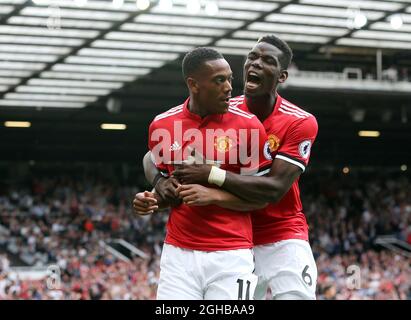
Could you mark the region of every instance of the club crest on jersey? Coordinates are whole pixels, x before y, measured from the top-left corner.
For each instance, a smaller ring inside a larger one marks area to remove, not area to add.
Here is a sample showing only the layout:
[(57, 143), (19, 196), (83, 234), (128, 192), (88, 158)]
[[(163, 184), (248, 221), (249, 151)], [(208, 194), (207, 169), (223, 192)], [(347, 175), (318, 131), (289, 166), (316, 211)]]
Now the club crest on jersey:
[(214, 142), (215, 147), (218, 151), (223, 153), (228, 151), (232, 148), (233, 144), (232, 140), (230, 137), (226, 136), (221, 136), (223, 137), (216, 137), (215, 140), (215, 144)]
[(276, 151), (279, 148), (280, 144), (280, 140), (276, 135), (272, 134), (271, 133), (268, 137), (269, 148), (271, 152), (272, 152)]
[(311, 147), (312, 144), (310, 140), (304, 140), (304, 141), (300, 143), (298, 149), (299, 149), (299, 153), (302, 158), (307, 159), (310, 153)]

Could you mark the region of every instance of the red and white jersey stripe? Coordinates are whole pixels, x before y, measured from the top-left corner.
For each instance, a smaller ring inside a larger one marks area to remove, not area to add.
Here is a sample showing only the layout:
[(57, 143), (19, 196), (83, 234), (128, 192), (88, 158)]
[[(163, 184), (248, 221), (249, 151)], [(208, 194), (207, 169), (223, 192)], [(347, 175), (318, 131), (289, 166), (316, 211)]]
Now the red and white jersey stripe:
[(174, 107), (165, 112), (158, 115), (154, 118), (154, 121), (158, 121), (158, 120), (166, 118), (177, 114), (183, 111), (183, 104), (180, 105), (175, 107)]
[(251, 119), (256, 116), (252, 114), (244, 111), (236, 107), (230, 105), (228, 109), (228, 112), (230, 112), (240, 116), (244, 117), (248, 119)]
[(283, 99), (278, 109), (280, 112), (290, 115), (300, 118), (306, 118), (311, 116), (313, 115), (309, 113), (291, 103)]

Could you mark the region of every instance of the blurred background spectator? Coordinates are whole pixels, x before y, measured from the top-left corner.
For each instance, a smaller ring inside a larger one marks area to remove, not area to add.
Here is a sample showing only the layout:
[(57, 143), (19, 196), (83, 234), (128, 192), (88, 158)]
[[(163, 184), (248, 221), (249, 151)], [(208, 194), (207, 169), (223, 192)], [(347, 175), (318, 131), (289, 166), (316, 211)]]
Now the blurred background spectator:
[[(139, 218), (132, 213), (131, 202), (135, 193), (144, 188), (102, 180), (95, 177), (74, 178), (67, 176), (34, 178), (29, 183), (8, 185), (0, 195), (0, 225), (9, 232), (8, 236), (0, 236), (0, 299), (154, 299), (159, 271), (159, 261), (167, 216), (167, 212)], [(400, 254), (385, 250), (375, 244), (375, 239), (380, 235), (392, 235), (401, 240), (410, 242), (411, 210), (411, 187), (409, 177), (372, 174), (365, 175), (341, 175), (331, 172), (327, 174), (308, 174), (302, 179), (303, 197), (305, 211), (310, 228), (310, 239), (318, 267), (318, 299), (411, 299), (410, 258)], [(12, 257), (32, 266), (58, 265), (61, 272), (60, 288), (47, 288), (47, 279), (30, 280), (11, 277), (10, 268)], [(118, 238), (126, 240), (147, 254), (147, 259), (136, 256), (129, 261), (122, 261), (101, 246), (100, 241), (110, 241)], [(347, 281), (350, 275), (347, 268), (353, 265), (359, 267), (361, 287), (348, 289)]]

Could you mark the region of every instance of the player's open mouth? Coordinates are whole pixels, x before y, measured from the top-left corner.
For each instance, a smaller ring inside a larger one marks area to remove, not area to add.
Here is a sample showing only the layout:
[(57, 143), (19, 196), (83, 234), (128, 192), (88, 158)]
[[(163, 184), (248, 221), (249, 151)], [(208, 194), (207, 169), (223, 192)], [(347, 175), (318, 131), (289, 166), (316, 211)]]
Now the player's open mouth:
[(249, 89), (253, 89), (257, 87), (261, 84), (261, 80), (260, 76), (256, 73), (252, 71), (251, 71), (247, 74), (246, 83), (246, 87)]
[(229, 96), (221, 100), (224, 101), (222, 102), (229, 103), (229, 101), (231, 98), (231, 96)]

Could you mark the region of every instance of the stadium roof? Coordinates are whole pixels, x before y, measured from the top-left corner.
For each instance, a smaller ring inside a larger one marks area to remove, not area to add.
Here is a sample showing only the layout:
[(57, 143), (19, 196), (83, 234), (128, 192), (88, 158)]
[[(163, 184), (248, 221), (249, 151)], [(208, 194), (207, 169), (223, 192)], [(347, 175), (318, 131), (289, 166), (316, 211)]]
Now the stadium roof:
[(358, 53), (358, 48), (374, 51), (379, 48), (389, 49), (393, 52), (411, 50), (411, 0), (368, 1), (334, 0), (285, 0), (263, 1), (227, 0), (163, 0), (159, 1), (139, 0), (0, 0), (0, 109), (6, 107), (33, 107), (80, 108), (95, 104), (111, 94), (122, 90), (132, 83), (175, 61), (190, 49), (199, 46), (213, 46), (224, 54), (244, 56), (260, 36), (267, 33), (275, 33), (290, 43), (293, 49), (304, 54), (326, 54), (331, 51), (352, 54)]

